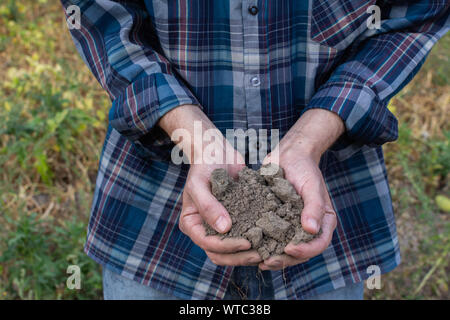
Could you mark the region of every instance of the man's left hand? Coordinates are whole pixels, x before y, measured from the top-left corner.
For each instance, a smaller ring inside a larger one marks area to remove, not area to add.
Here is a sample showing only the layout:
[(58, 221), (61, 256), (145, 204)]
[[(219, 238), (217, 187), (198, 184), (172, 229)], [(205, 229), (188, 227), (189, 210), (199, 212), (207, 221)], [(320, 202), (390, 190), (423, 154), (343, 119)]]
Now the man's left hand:
[[(306, 112), (289, 131), (272, 153), (265, 158), (263, 164), (275, 162), (284, 169), (286, 179), (292, 183), (298, 194), (302, 197), (304, 204), (301, 216), (302, 227), (309, 233), (316, 234), (322, 229), (321, 235), (307, 243), (302, 243), (295, 245), (291, 243), (286, 246), (284, 254), (272, 257), (258, 264), (261, 270), (277, 270), (302, 263), (322, 253), (331, 243), (333, 233), (337, 224), (337, 218), (334, 210), (321, 172), (318, 165), (323, 152), (330, 147), (344, 131), (344, 124), (338, 116), (327, 110), (313, 109)], [(274, 154), (279, 155), (275, 159)]]

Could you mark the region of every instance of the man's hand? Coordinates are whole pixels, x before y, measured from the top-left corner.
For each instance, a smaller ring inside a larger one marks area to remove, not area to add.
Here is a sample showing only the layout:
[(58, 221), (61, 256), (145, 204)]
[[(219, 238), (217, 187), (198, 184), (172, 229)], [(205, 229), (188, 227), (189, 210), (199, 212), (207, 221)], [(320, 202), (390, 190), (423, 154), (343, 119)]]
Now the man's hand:
[[(192, 139), (184, 141), (175, 141), (187, 155), (191, 164), (183, 192), (182, 207), (179, 224), (180, 230), (192, 239), (192, 241), (204, 250), (213, 263), (220, 265), (234, 266), (239, 265), (256, 265), (262, 260), (256, 250), (249, 250), (251, 246), (250, 242), (242, 238), (238, 239), (222, 239), (218, 236), (206, 236), (203, 220), (219, 233), (226, 233), (231, 227), (231, 219), (228, 213), (221, 203), (212, 195), (209, 181), (212, 171), (217, 168), (225, 168), (231, 177), (236, 177), (238, 173), (245, 165), (243, 158), (229, 143), (197, 106), (184, 105), (176, 108), (165, 115), (160, 121), (159, 125), (171, 136), (173, 131), (180, 128), (187, 130), (193, 138), (194, 134), (194, 121), (199, 121), (202, 127), (202, 131), (210, 129), (215, 130), (215, 138), (211, 143), (195, 141)], [(215, 159), (223, 159), (222, 163), (215, 163)], [(209, 152), (204, 152), (207, 147)]]
[[(210, 192), (209, 183), (209, 177), (212, 170), (216, 168), (211, 166), (207, 167), (200, 165), (192, 165), (189, 172), (183, 195), (183, 202), (179, 225), (181, 231), (191, 238), (193, 242), (205, 250), (206, 253), (213, 263), (220, 265), (234, 266), (241, 265), (256, 265), (262, 260), (258, 253), (254, 250), (249, 250), (251, 246), (250, 242), (242, 238), (232, 238), (222, 239), (218, 236), (206, 236), (205, 229), (203, 225), (204, 220), (217, 231), (221, 233), (227, 232), (231, 226), (231, 220), (225, 208), (216, 199)], [(234, 171), (238, 168), (230, 169)]]
[[(296, 245), (288, 244), (283, 255), (272, 257), (261, 263), (259, 267), (264, 270), (276, 270), (305, 262), (323, 252), (331, 242), (332, 236), (337, 223), (336, 214), (334, 210), (321, 172), (318, 166), (322, 153), (328, 149), (344, 131), (344, 124), (338, 116), (329, 111), (318, 109), (313, 109), (306, 112), (302, 116), (283, 138), (273, 152), (267, 156), (262, 164), (266, 164), (275, 161), (284, 169), (286, 179), (292, 183), (298, 193), (302, 196), (304, 203), (301, 220), (303, 228), (308, 232), (316, 234), (322, 227), (322, 234), (310, 242)], [(273, 157), (274, 152), (279, 155), (278, 159)]]

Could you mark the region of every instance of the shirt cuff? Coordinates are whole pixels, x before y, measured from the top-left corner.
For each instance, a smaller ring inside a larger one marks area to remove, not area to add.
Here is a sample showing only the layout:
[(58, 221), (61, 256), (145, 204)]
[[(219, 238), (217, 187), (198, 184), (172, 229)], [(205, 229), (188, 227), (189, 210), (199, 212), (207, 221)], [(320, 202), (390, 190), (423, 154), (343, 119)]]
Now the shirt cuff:
[(173, 146), (169, 136), (158, 126), (156, 125), (161, 117), (171, 110), (179, 106), (186, 104), (201, 106), (199, 102), (186, 86), (173, 75), (161, 73), (156, 73), (138, 79), (133, 82), (124, 89), (123, 93), (113, 101), (109, 114), (110, 125), (121, 134), (127, 138), (132, 142), (142, 151), (144, 155), (159, 159), (167, 158), (167, 152)]
[(111, 126), (132, 141), (137, 140), (149, 133), (163, 115), (178, 106), (185, 104), (201, 105), (185, 85), (172, 75), (160, 73), (156, 73), (138, 79), (125, 88), (123, 93), (114, 100), (109, 113), (109, 119)]
[(398, 127), (397, 120), (393, 114), (388, 110), (386, 101), (382, 101), (373, 90), (366, 86), (353, 82), (341, 81), (343, 82), (329, 82), (320, 87), (301, 114), (310, 109), (318, 108), (328, 110), (337, 114), (343, 121), (345, 125), (346, 131), (333, 145), (330, 149), (341, 160), (346, 159), (365, 146), (374, 147), (379, 146), (387, 142), (396, 140), (398, 136)]

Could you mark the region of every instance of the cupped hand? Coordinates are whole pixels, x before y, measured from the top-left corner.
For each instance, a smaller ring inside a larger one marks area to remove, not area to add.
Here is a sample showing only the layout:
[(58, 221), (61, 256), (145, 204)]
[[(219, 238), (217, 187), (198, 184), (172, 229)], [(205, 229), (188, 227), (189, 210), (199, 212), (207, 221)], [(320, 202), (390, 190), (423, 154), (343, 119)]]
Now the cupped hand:
[(256, 265), (262, 260), (256, 250), (249, 250), (251, 246), (250, 242), (243, 238), (229, 238), (223, 239), (219, 236), (207, 236), (203, 223), (204, 221), (219, 233), (223, 234), (230, 230), (231, 226), (231, 219), (228, 213), (222, 204), (212, 195), (209, 181), (212, 171), (217, 168), (223, 168), (227, 170), (230, 176), (236, 177), (239, 171), (245, 166), (241, 155), (236, 152), (230, 151), (234, 153), (233, 158), (238, 159), (231, 164), (208, 164), (204, 163), (191, 165), (183, 192), (182, 207), (179, 224), (180, 230), (192, 239), (192, 241), (204, 250), (212, 262), (217, 265), (227, 266), (250, 265)]
[(276, 270), (302, 263), (320, 254), (330, 245), (337, 222), (337, 217), (319, 166), (319, 162), (322, 155), (338, 138), (345, 130), (343, 121), (334, 113), (326, 110), (312, 109), (304, 113), (294, 125), (286, 134), (274, 150), (264, 159), (263, 164), (274, 162), (284, 169), (286, 179), (292, 183), (297, 192), (302, 198), (304, 202), (304, 207), (301, 214), (301, 224), (305, 231), (316, 235), (321, 228), (321, 234), (310, 242), (297, 244), (289, 243), (284, 250), (285, 254), (269, 258), (258, 265), (262, 270)]
[[(307, 243), (301, 243), (296, 245), (289, 243), (285, 249), (285, 254), (271, 257), (260, 264), (259, 267), (264, 270), (276, 270), (302, 263), (322, 253), (330, 244), (334, 230), (337, 224), (335, 211), (333, 209), (327, 189), (320, 170), (316, 162), (310, 156), (297, 154), (294, 158), (285, 153), (281, 156), (279, 165), (284, 169), (286, 179), (292, 183), (297, 192), (303, 199), (304, 203), (304, 207), (301, 214), (301, 224), (305, 231), (313, 234), (317, 234), (321, 228), (321, 233), (318, 237)], [(263, 164), (271, 162), (270, 155), (265, 160)]]

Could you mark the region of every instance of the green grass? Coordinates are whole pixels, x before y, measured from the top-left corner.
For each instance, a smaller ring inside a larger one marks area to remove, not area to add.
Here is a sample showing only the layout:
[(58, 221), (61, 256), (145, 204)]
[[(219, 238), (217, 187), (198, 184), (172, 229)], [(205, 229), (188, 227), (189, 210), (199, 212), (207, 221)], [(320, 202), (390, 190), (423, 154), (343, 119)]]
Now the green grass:
[[(61, 224), (56, 224), (50, 219), (40, 220), (36, 213), (27, 212), (14, 217), (5, 216), (5, 221), (9, 226), (8, 230), (0, 230), (5, 236), (1, 259), (2, 272), (8, 274), (8, 281), (3, 289), (9, 298), (26, 299), (71, 299), (75, 298), (92, 299), (98, 298), (101, 293), (101, 279), (97, 265), (80, 250), (84, 243), (86, 225), (84, 220), (79, 220), (75, 217)], [(80, 267), (82, 276), (81, 280), (82, 286), (80, 290), (71, 290), (66, 287), (66, 280), (69, 275), (66, 271), (69, 265), (76, 265)]]
[(399, 120), (399, 140), (385, 145), (384, 150), (397, 224), (402, 258), (402, 264), (392, 272), (382, 277), (383, 289), (366, 291), (366, 297), (373, 299), (449, 299), (450, 245), (450, 233), (449, 212), (439, 207), (435, 200), (438, 195), (450, 198), (450, 147), (450, 126), (448, 119), (450, 109), (449, 80), (450, 72), (448, 60), (448, 49), (450, 45), (450, 35), (446, 35), (434, 48), (424, 66), (412, 83), (405, 88), (391, 103), (391, 108)]
[(405, 299), (443, 299), (448, 298), (450, 233), (448, 214), (439, 209), (434, 199), (437, 194), (448, 194), (448, 179), (450, 172), (450, 150), (449, 145), (450, 131), (444, 132), (444, 137), (435, 137), (427, 140), (414, 138), (411, 129), (405, 124), (401, 124), (398, 142), (385, 147), (385, 155), (388, 168), (401, 168), (400, 177), (391, 177), (391, 189), (397, 221), (402, 258), (402, 264), (395, 270), (381, 279), (384, 284), (383, 290), (366, 292), (368, 297), (378, 299), (400, 298)]
[[(0, 73), (0, 133), (2, 137), (0, 144), (0, 209), (0, 299), (97, 299), (101, 297), (101, 284), (100, 267), (85, 255), (83, 251), (90, 205), (100, 150), (106, 127), (106, 116), (109, 105), (109, 99), (92, 77), (76, 52), (64, 24), (62, 12), (58, 2), (51, 5), (42, 1), (10, 1), (0, 4), (0, 57), (5, 67)], [(81, 270), (81, 290), (69, 290), (66, 285), (68, 265), (78, 265)]]
[[(100, 268), (83, 253), (83, 248), (99, 157), (106, 127), (109, 100), (78, 55), (65, 25), (59, 3), (42, 0), (7, 0), (0, 3), (0, 60), (3, 66), (0, 70), (0, 195), (0, 299), (101, 299), (101, 281)], [(366, 291), (366, 299), (431, 299), (448, 298), (450, 215), (439, 208), (434, 200), (437, 195), (450, 196), (449, 178), (450, 154), (449, 148), (450, 128), (448, 123), (449, 107), (448, 95), (450, 66), (448, 59), (450, 38), (448, 34), (433, 50), (428, 60), (412, 84), (407, 86), (390, 104), (400, 122), (400, 137), (398, 142), (389, 144), (384, 148), (396, 216), (403, 259), (400, 267), (382, 278), (382, 289)], [(70, 290), (66, 287), (67, 269), (71, 264), (81, 267), (81, 290)]]

